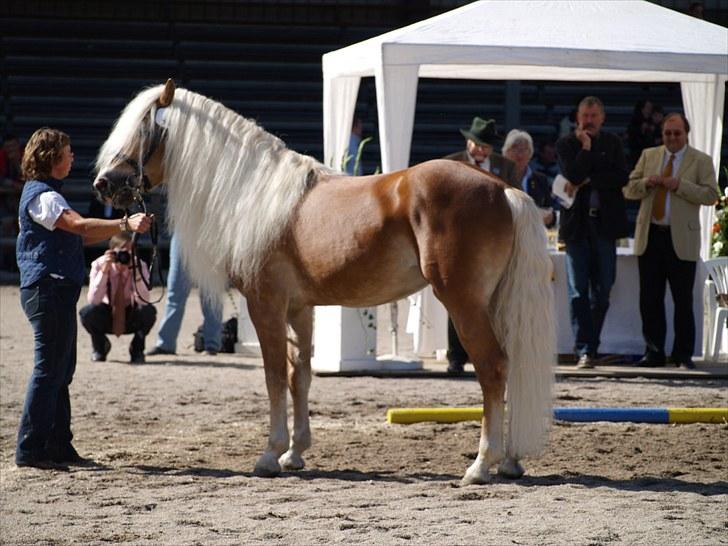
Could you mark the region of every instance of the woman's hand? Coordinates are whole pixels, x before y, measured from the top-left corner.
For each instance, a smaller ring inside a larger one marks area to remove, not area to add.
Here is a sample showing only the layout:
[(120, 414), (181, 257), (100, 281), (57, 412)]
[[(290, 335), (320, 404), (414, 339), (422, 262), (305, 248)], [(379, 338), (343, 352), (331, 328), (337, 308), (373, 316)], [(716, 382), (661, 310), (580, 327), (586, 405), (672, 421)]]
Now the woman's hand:
[(146, 233), (150, 228), (154, 219), (154, 215), (147, 215), (143, 213), (136, 213), (127, 219), (127, 225), (130, 231), (141, 233)]
[(100, 268), (102, 273), (107, 274), (110, 270), (112, 266), (115, 261), (114, 250), (112, 249), (107, 249), (104, 254), (104, 260)]

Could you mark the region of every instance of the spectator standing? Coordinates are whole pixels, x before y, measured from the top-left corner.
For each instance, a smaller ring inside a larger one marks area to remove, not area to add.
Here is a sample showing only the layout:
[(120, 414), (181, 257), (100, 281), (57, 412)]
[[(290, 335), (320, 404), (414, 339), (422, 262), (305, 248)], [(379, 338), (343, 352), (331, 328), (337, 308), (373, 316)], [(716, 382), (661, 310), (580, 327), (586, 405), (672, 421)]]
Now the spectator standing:
[(644, 99), (638, 101), (635, 105), (633, 111), (627, 130), (627, 142), (629, 150), (629, 165), (634, 166), (639, 158), (643, 149), (654, 146), (655, 131), (659, 131), (659, 127), (656, 128), (652, 120), (653, 108), (653, 103), (649, 100)]
[(555, 216), (551, 194), (551, 188), (545, 175), (533, 171), (529, 165), (529, 161), (533, 155), (533, 141), (529, 133), (514, 128), (507, 135), (502, 150), (504, 157), (514, 162), (516, 178), (520, 181), (521, 189), (530, 195), (543, 214), (544, 223), (545, 227), (552, 227), (555, 223)]
[[(21, 170), (21, 163), (23, 151), (19, 139), (14, 135), (6, 135), (0, 148), (0, 237), (15, 238), (18, 233), (18, 207), (23, 185)], [(0, 270), (12, 270), (15, 266), (14, 254), (12, 247), (0, 249)]]
[(628, 173), (620, 137), (601, 130), (605, 117), (603, 103), (596, 97), (590, 96), (582, 99), (577, 110), (577, 126), (575, 132), (557, 141), (557, 152), (562, 173), (567, 179), (566, 191), (576, 198), (570, 208), (561, 211), (559, 236), (565, 243), (568, 294), (572, 328), (575, 339), (575, 352), (578, 358), (578, 368), (592, 368), (598, 355), (601, 331), (609, 306), (609, 294), (616, 277), (616, 240), (627, 235), (627, 221), (622, 187), (627, 183)]
[[(176, 355), (176, 344), (191, 286), (189, 279), (184, 267), (177, 237), (173, 234), (170, 241), (170, 263), (167, 281), (167, 300), (164, 316), (160, 325), (156, 346), (147, 352), (147, 356), (168, 355)], [(205, 354), (214, 355), (220, 350), (222, 321), (222, 307), (200, 292), (200, 302), (204, 319), (202, 329)]]
[(688, 369), (695, 368), (692, 358), (695, 340), (695, 324), (693, 312), (693, 289), (697, 261), (700, 251), (700, 205), (714, 205), (719, 197), (715, 173), (711, 157), (687, 145), (690, 127), (687, 119), (680, 113), (671, 113), (665, 117), (662, 128), (663, 145), (644, 150), (623, 191), (626, 197), (641, 201), (636, 227), (634, 251), (638, 258), (640, 285), (640, 311), (646, 348), (644, 357), (636, 365), (642, 367), (662, 367), (666, 364), (665, 349), (666, 325), (664, 302), (666, 284), (669, 283), (674, 302), (674, 342), (671, 356), (674, 363)]
[(533, 171), (543, 174), (547, 179), (549, 186), (551, 187), (554, 179), (560, 172), (557, 157), (555, 143), (548, 140), (544, 140), (539, 143), (536, 157), (531, 160), (530, 166)]
[(519, 181), (515, 174), (515, 166), (513, 162), (494, 152), (494, 145), (499, 144), (503, 141), (502, 137), (498, 134), (495, 120), (491, 119), (485, 120), (477, 116), (472, 119), (471, 128), (459, 130), (466, 140), (466, 149), (444, 157), (448, 159), (466, 162), (477, 166), (497, 176), (512, 187), (519, 187)]
[[(475, 165), (499, 177), (512, 187), (520, 188), (519, 181), (516, 175), (514, 163), (493, 151), (495, 145), (501, 143), (502, 139), (498, 133), (495, 120), (491, 119), (485, 120), (476, 116), (472, 121), (470, 128), (459, 130), (466, 140), (466, 149), (449, 155), (444, 158), (459, 161)], [(470, 359), (460, 341), (451, 319), (448, 317), (448, 364), (447, 373), (454, 375), (461, 375), (464, 371), (464, 365)]]
[(3, 187), (13, 187), (20, 193), (23, 185), (21, 164), (22, 160), (23, 150), (18, 137), (9, 134), (5, 136), (2, 147), (0, 150), (0, 182)]
[(92, 342), (92, 361), (104, 362), (112, 344), (105, 334), (111, 333), (117, 336), (124, 334), (134, 334), (129, 349), (130, 363), (143, 363), (145, 339), (154, 324), (156, 317), (156, 308), (149, 303), (149, 291), (143, 279), (149, 279), (149, 271), (146, 263), (139, 259), (132, 270), (131, 255), (132, 238), (128, 233), (122, 233), (111, 238), (108, 250), (92, 263), (89, 281), (88, 302), (79, 312), (82, 324), (91, 336)]
[(19, 206), (20, 231), (16, 243), (16, 254), (20, 275), (20, 301), (34, 332), (35, 360), (27, 391), (18, 432), (15, 460), (17, 465), (41, 468), (64, 468), (68, 464), (83, 464), (89, 462), (80, 456), (72, 445), (71, 414), (69, 387), (75, 371), (77, 338), (76, 305), (85, 276), (82, 245), (98, 242), (124, 231), (147, 232), (153, 219), (141, 213), (119, 221), (84, 218), (70, 208), (60, 191), (73, 163), (69, 136), (59, 130), (40, 128), (29, 139), (22, 161), (22, 173), (25, 180)]
[(653, 104), (653, 107), (651, 117), (651, 121), (654, 128), (652, 142), (650, 147), (658, 146), (662, 144), (662, 135), (661, 130), (662, 124), (664, 117), (662, 106), (658, 104)]

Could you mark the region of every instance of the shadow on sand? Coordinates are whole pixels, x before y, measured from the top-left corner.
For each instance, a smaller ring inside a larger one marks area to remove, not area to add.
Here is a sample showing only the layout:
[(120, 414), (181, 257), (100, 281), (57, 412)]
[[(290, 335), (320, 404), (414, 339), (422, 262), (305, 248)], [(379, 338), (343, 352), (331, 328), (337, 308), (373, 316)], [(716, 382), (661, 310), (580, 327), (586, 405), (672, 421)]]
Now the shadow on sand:
[[(511, 484), (523, 487), (548, 487), (570, 485), (592, 488), (604, 487), (624, 491), (678, 492), (699, 494), (705, 496), (728, 495), (728, 481), (721, 481), (710, 483), (695, 482), (673, 478), (667, 478), (648, 476), (631, 479), (613, 479), (597, 475), (569, 473), (538, 476), (526, 476), (518, 480), (510, 480), (493, 474), (491, 485)], [(424, 472), (402, 473), (395, 471), (362, 471), (354, 469), (326, 470), (314, 469), (304, 470), (296, 472), (282, 472), (276, 479), (288, 479), (292, 478), (308, 481), (329, 479), (350, 482), (363, 482), (367, 481), (400, 483), (433, 482), (459, 482), (462, 476), (453, 474)], [(128, 468), (151, 475), (192, 476), (215, 478), (245, 477), (250, 478), (256, 477), (252, 471), (242, 471), (226, 469), (199, 467), (182, 468), (167, 466), (136, 465)]]

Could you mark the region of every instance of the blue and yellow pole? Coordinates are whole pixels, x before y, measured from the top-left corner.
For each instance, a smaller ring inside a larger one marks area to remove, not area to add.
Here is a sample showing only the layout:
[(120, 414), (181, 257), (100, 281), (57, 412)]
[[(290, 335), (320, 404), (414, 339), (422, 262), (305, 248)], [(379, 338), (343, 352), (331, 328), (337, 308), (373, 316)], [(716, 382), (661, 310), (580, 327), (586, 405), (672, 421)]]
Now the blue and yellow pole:
[[(682, 424), (693, 423), (728, 423), (728, 408), (601, 408), (563, 407), (554, 409), (554, 419), (563, 421), (580, 422), (596, 422), (600, 421), (669, 424), (678, 423)], [(479, 421), (482, 417), (482, 407), (447, 408), (394, 408), (387, 411), (387, 423), (408, 424), (420, 422), (436, 422), (447, 423), (465, 421)]]

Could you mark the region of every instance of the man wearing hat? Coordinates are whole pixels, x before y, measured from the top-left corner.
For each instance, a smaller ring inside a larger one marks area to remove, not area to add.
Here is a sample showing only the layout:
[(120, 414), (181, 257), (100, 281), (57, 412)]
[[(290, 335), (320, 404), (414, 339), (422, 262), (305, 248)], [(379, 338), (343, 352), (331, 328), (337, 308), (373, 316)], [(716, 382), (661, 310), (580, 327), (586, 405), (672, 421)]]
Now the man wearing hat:
[[(492, 150), (494, 145), (502, 142), (502, 138), (497, 133), (495, 120), (491, 119), (485, 120), (477, 116), (473, 118), (470, 129), (460, 129), (461, 134), (466, 138), (466, 149), (449, 155), (444, 158), (448, 159), (466, 162), (477, 166), (497, 176), (510, 185), (520, 189), (516, 174), (515, 164)], [(448, 317), (448, 365), (447, 372), (452, 375), (461, 375), (464, 370), (464, 364), (469, 360), (468, 356), (459, 339), (451, 319)]]
[(466, 138), (466, 149), (446, 156), (445, 159), (449, 159), (466, 162), (477, 166), (497, 176), (513, 187), (519, 187), (515, 174), (515, 163), (492, 151), (494, 145), (502, 143), (503, 138), (497, 133), (495, 120), (491, 119), (486, 120), (475, 116), (469, 129), (460, 129), (461, 134)]

